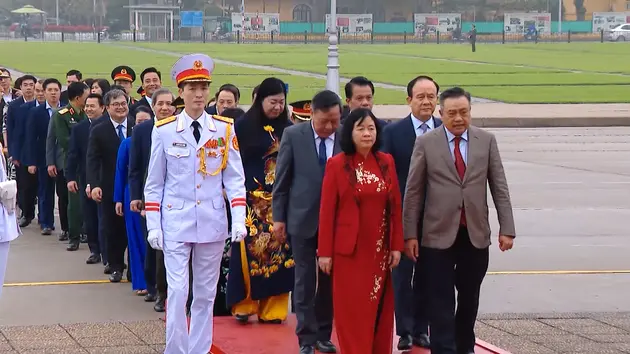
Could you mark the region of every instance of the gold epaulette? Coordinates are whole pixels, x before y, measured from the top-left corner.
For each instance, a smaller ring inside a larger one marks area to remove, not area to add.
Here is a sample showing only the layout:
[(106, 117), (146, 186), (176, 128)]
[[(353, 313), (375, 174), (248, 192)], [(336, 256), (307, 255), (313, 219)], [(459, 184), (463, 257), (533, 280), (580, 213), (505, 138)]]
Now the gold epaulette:
[(64, 114), (68, 112), (69, 110), (68, 108), (64, 108), (58, 111), (59, 114)]
[(235, 121), (231, 118), (225, 117), (218, 115), (213, 115), (213, 118), (217, 120), (222, 121), (229, 124), (233, 124), (234, 122)]
[(156, 121), (155, 126), (158, 127), (171, 123), (177, 120), (177, 116), (171, 116), (160, 120)]

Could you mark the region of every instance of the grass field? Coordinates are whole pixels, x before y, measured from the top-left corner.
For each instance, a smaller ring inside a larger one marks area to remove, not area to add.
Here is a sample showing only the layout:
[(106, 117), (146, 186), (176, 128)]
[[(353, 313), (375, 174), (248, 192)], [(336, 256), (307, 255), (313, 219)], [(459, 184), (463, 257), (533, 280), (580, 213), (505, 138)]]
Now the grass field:
[[(630, 45), (623, 43), (538, 43), (540, 44), (479, 45), (476, 53), (472, 53), (468, 45), (340, 45), (341, 74), (344, 78), (363, 74), (373, 81), (401, 86), (398, 90), (377, 88), (376, 101), (380, 104), (404, 104), (405, 95), (403, 88), (410, 79), (419, 74), (431, 75), (444, 87), (459, 85), (468, 89), (476, 97), (512, 103), (577, 103), (630, 102)], [(132, 66), (138, 73), (146, 66), (156, 66), (167, 76), (179, 53), (203, 52), (215, 58), (235, 62), (269, 66), (271, 70), (258, 70), (222, 64), (217, 65), (214, 77), (214, 87), (229, 82), (238, 85), (243, 92), (243, 103), (248, 103), (250, 90), (267, 76), (277, 76), (290, 84), (290, 100), (306, 99), (324, 87), (326, 81), (309, 77), (273, 72), (274, 68), (286, 69), (325, 74), (327, 46), (321, 45), (158, 43), (128, 43), (106, 44), (67, 42), (63, 43), (18, 42), (0, 42), (0, 51), (5, 54), (0, 61), (0, 65), (41, 76), (65, 79), (64, 74), (70, 68), (80, 69), (88, 77), (109, 77), (110, 69), (123, 63)], [(167, 85), (174, 86), (168, 78)]]

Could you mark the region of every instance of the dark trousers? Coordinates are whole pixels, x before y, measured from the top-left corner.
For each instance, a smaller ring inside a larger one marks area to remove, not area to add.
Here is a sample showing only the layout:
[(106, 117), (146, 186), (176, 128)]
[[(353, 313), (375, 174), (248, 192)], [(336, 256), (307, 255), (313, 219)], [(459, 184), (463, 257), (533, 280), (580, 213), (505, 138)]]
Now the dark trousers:
[(103, 264), (107, 265), (109, 262), (109, 256), (108, 247), (107, 232), (105, 229), (106, 226), (103, 220), (103, 208), (102, 203), (97, 203), (98, 218), (97, 224), (98, 230), (98, 234), (99, 242), (101, 246), (101, 252)]
[(420, 262), (416, 263), (404, 255), (402, 255), (400, 263), (392, 272), (392, 278), (394, 291), (395, 307), (396, 333), (399, 336), (410, 336), (417, 337), (423, 334), (428, 334), (427, 293), (426, 275), (424, 269), (420, 266)]
[(147, 284), (147, 291), (152, 294), (157, 293), (165, 297), (167, 288), (166, 279), (166, 273), (163, 252), (152, 248), (147, 241), (148, 233), (146, 226), (146, 219), (142, 219), (142, 228), (145, 239), (146, 253), (144, 268), (145, 280)]
[(105, 240), (99, 231), (99, 211), (98, 204), (87, 196), (85, 192), (85, 184), (81, 183), (78, 192), (81, 196), (83, 215), (85, 226), (85, 231), (87, 238), (88, 246), (92, 254), (100, 255), (104, 265), (107, 261), (106, 244)]
[[(489, 255), (488, 248), (478, 249), (472, 245), (466, 227), (460, 227), (455, 243), (449, 248), (442, 250), (423, 247), (421, 261), (426, 270), (429, 288), (431, 354), (460, 354), (469, 353), (474, 350), (475, 342), (474, 326), (477, 318), (481, 285), (488, 267)], [(457, 300), (454, 296), (457, 289)]]
[(65, 177), (63, 171), (58, 169), (55, 179), (56, 192), (58, 197), (58, 205), (60, 222), (62, 231), (69, 231), (68, 220), (68, 195), (67, 182)]
[[(108, 262), (112, 271), (118, 271), (122, 272), (125, 264), (125, 251), (127, 247), (127, 239), (125, 222), (123, 217), (116, 215), (115, 210), (115, 204), (110, 198), (109, 200), (103, 199), (101, 207), (101, 230), (104, 234), (104, 238), (106, 239), (107, 246)], [(103, 194), (107, 193), (105, 190)]]
[(320, 271), (317, 265), (316, 253), (317, 247), (317, 235), (309, 238), (303, 238), (290, 235), (290, 241), (295, 263), (294, 304), (297, 321), (296, 332), (300, 345), (313, 345), (318, 341), (327, 341), (331, 339), (333, 318), (332, 287), (330, 276)]
[(472, 42), (471, 40), (472, 52), (476, 52), (476, 42), (474, 39)]
[(55, 180), (48, 175), (47, 168), (46, 166), (38, 166), (36, 174), (38, 181), (38, 189), (37, 193), (38, 197), (38, 215), (39, 223), (41, 228), (54, 228), (54, 207), (55, 185)]
[(22, 212), (22, 217), (28, 220), (33, 220), (35, 217), (35, 206), (38, 189), (38, 179), (37, 174), (29, 174), (27, 166), (21, 165), (16, 167), (16, 176), (18, 205)]

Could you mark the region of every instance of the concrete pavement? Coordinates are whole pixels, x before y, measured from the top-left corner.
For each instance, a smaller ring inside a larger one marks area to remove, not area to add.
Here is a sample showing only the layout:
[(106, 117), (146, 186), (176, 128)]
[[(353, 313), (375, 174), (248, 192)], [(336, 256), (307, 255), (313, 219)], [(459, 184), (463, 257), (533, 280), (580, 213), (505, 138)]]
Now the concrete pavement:
[[(517, 229), (515, 249), (502, 254), (495, 243), (491, 247), (491, 259), (489, 273), (483, 285), (477, 334), (479, 338), (515, 353), (630, 353), (630, 264), (628, 260), (630, 249), (626, 221), (630, 216), (630, 141), (630, 128), (491, 129), (496, 134), (509, 182)], [(129, 284), (108, 284), (100, 265), (86, 265), (87, 247), (83, 244), (78, 252), (68, 252), (55, 236), (42, 236), (30, 225), (22, 237), (12, 244), (5, 288), (0, 303), (0, 331), (9, 342), (0, 339), (0, 352), (10, 347), (23, 352), (43, 353), (106, 352), (114, 349), (118, 353), (150, 352), (163, 343), (163, 327), (152, 307), (133, 294)], [(65, 347), (56, 351), (52, 349), (27, 351), (25, 346), (50, 345), (42, 339), (61, 337)], [(493, 234), (498, 233), (495, 212), (491, 205), (490, 211)], [(101, 345), (119, 346), (111, 350)], [(15, 329), (14, 326), (36, 326)]]

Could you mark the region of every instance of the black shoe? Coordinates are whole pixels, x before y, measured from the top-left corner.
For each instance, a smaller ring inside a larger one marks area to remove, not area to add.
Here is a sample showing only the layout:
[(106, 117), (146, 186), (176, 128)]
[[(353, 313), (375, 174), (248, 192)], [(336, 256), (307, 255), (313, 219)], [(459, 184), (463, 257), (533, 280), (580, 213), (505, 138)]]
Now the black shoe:
[(108, 264), (107, 263), (104, 267), (104, 274), (112, 274), (111, 266)]
[(337, 351), (335, 345), (329, 340), (327, 341), (318, 341), (315, 346), (316, 350), (322, 353), (336, 353)]
[(144, 301), (147, 302), (155, 302), (157, 298), (157, 295), (155, 294), (148, 293), (148, 294), (144, 296)]
[(153, 308), (155, 312), (165, 312), (165, 302), (166, 298), (158, 294), (158, 296), (155, 304)]
[(313, 346), (300, 346), (300, 349), (299, 354), (315, 354)]
[(110, 276), (109, 279), (110, 282), (115, 283), (119, 283), (122, 279), (122, 272), (118, 271), (113, 271)]
[(26, 227), (30, 224), (32, 220), (24, 217), (21, 217), (19, 220), (19, 227), (22, 228)]
[(81, 234), (80, 235), (80, 243), (87, 243), (87, 235), (83, 233)]
[(70, 241), (66, 249), (68, 251), (75, 251), (79, 249), (79, 244), (80, 244), (78, 240), (74, 241)]
[(430, 347), (430, 340), (428, 335), (426, 334), (421, 334), (416, 336), (414, 336), (412, 341), (414, 346), (417, 346), (423, 348), (429, 349)]
[(59, 241), (67, 241), (69, 239), (69, 235), (68, 231), (62, 231), (58, 238)]
[(92, 253), (87, 259), (86, 262), (86, 264), (97, 264), (101, 262), (101, 256), (97, 254)]
[(282, 324), (282, 320), (278, 319), (270, 320), (264, 320), (260, 318), (258, 320), (259, 323), (264, 324)]
[(47, 236), (52, 234), (52, 230), (53, 229), (49, 228), (46, 227), (42, 229), (41, 233), (42, 235), (46, 235)]
[(400, 337), (397, 345), (397, 349), (400, 351), (408, 351), (412, 350), (412, 339), (411, 335), (405, 335)]
[(249, 316), (247, 315), (242, 315), (238, 314), (234, 316), (236, 320), (239, 324), (247, 324), (249, 321)]

